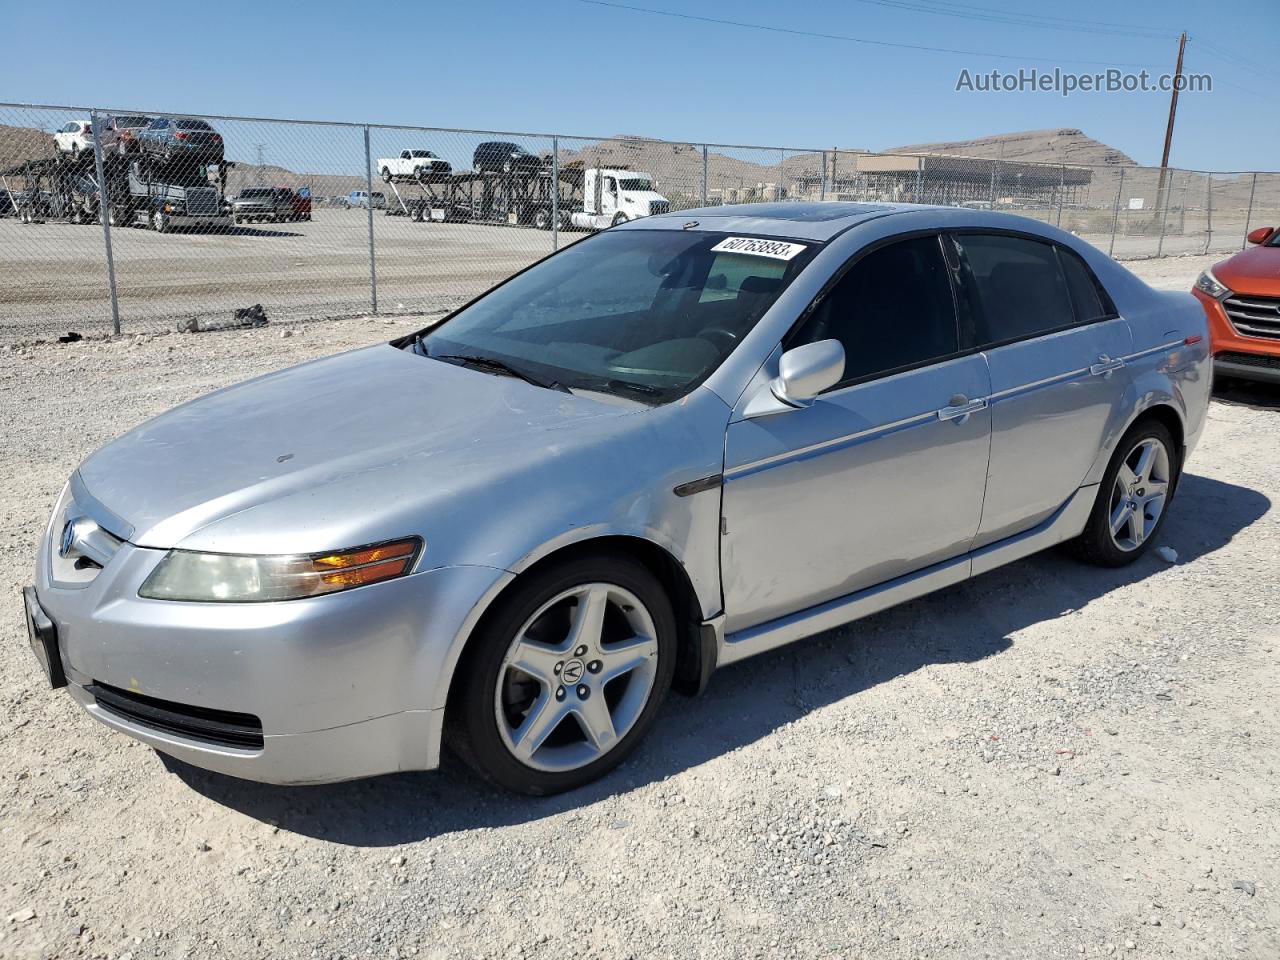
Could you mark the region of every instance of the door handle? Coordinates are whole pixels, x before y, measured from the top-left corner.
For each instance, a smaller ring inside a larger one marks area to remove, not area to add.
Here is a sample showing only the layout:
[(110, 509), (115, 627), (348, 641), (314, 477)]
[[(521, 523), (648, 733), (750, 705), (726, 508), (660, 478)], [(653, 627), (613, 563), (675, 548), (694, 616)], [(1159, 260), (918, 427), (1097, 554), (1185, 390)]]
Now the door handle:
[(1112, 372), (1125, 366), (1125, 360), (1121, 359), (1112, 359), (1106, 355), (1101, 355), (1097, 363), (1090, 366), (1090, 374), (1094, 376), (1099, 376), (1108, 377)]
[(937, 410), (938, 419), (942, 421), (956, 421), (961, 424), (966, 421), (972, 413), (978, 412), (987, 408), (987, 400), (983, 398), (967, 400), (962, 396), (952, 397), (952, 404)]

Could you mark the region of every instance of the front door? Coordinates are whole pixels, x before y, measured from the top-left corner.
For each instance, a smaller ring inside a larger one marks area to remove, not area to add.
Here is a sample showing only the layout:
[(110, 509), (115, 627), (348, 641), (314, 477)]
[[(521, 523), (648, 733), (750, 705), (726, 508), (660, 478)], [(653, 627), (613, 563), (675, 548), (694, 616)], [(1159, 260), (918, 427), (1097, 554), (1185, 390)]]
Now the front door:
[(727, 432), (723, 511), (722, 564), (727, 632), (734, 632), (863, 589), (967, 552), (979, 525), (988, 461), (990, 421), (984, 402), (991, 389), (984, 356), (962, 354), (951, 279), (936, 235), (896, 241), (858, 257), (783, 347), (828, 339), (840, 340), (846, 352), (845, 379), (806, 408), (731, 423)]

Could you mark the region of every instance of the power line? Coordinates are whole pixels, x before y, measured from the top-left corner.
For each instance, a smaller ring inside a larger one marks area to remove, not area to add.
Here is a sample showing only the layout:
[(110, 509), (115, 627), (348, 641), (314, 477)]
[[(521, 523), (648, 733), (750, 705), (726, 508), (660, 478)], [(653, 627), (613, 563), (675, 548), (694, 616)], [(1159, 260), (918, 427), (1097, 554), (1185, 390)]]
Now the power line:
[(1158, 39), (1169, 39), (1173, 34), (1136, 24), (1091, 20), (1083, 20), (1076, 18), (1055, 16), (1050, 14), (1030, 14), (999, 8), (954, 2), (954, 0), (914, 0), (916, 2), (935, 7), (943, 7), (984, 12), (1030, 20), (1047, 22), (1056, 21), (1061, 23), (1101, 27), (1108, 27), (1144, 33), (1155, 33)]
[(803, 37), (856, 43), (860, 44), (945, 54), (1033, 62), (1060, 64), (1070, 63), (1112, 67), (1121, 66), (1160, 69), (1157, 64), (1077, 59), (1038, 57), (939, 47), (857, 37), (848, 35), (802, 30), (650, 8), (601, 0), (578, 0), (587, 4), (685, 20), (738, 27)]
[(1031, 28), (1156, 40), (1170, 39), (1171, 34), (1151, 28), (1114, 24), (1093, 23), (1065, 18), (1031, 15), (980, 7), (925, 0), (852, 0), (855, 2), (938, 16), (946, 16), (973, 21), (1006, 24)]

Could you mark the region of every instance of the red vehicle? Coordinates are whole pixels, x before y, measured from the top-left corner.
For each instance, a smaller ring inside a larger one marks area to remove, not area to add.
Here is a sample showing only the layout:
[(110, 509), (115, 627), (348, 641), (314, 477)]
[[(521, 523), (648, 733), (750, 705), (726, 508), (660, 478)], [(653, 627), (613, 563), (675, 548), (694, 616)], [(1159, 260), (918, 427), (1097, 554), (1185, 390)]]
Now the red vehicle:
[(1199, 276), (1192, 291), (1202, 303), (1208, 316), (1216, 375), (1280, 384), (1280, 227), (1262, 227), (1249, 232), (1247, 238), (1252, 247), (1217, 264)]
[(312, 200), (309, 188), (304, 187), (292, 192), (294, 214), (292, 219), (310, 221), (312, 217)]

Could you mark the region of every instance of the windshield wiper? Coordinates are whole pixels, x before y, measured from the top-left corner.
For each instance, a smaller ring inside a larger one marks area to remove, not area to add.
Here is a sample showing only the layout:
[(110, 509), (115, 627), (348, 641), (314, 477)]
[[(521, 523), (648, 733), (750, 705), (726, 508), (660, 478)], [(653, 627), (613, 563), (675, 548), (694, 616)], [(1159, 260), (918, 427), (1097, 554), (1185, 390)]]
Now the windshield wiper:
[(614, 378), (591, 379), (574, 385), (584, 389), (614, 394), (623, 393), (639, 394), (647, 398), (659, 398), (665, 395), (666, 391), (659, 387), (653, 385)]
[(507, 374), (539, 387), (570, 394), (569, 389), (557, 381), (544, 381), (497, 358), (478, 355), (468, 355), (446, 354), (435, 355), (427, 354), (430, 358), (448, 362), (455, 362), (460, 365), (477, 367)]

